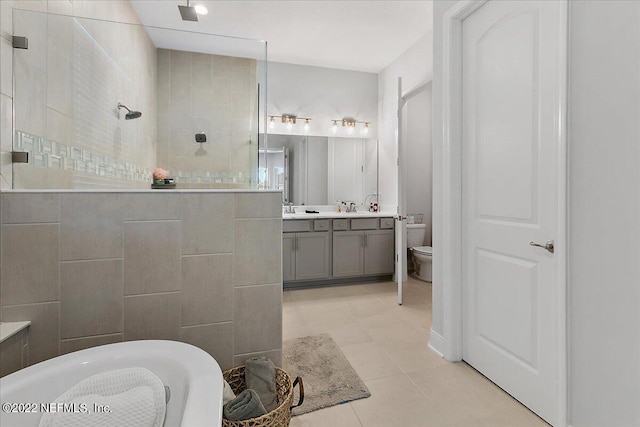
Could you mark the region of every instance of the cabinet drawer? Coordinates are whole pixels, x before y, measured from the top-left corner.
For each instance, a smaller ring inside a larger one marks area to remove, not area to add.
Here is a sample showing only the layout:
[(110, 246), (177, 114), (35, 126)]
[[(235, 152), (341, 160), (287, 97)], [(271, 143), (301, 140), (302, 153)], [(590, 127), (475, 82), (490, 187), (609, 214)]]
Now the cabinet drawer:
[(329, 220), (327, 219), (324, 219), (320, 220), (314, 220), (313, 227), (314, 231), (328, 231), (329, 229)]
[(378, 229), (378, 218), (358, 218), (351, 220), (351, 230), (359, 230)]
[(349, 230), (349, 219), (334, 219), (333, 222), (333, 230)]
[(311, 220), (283, 220), (283, 232), (296, 232), (311, 231)]
[(380, 229), (390, 229), (394, 228), (394, 222), (395, 222), (394, 218), (381, 218), (380, 221)]

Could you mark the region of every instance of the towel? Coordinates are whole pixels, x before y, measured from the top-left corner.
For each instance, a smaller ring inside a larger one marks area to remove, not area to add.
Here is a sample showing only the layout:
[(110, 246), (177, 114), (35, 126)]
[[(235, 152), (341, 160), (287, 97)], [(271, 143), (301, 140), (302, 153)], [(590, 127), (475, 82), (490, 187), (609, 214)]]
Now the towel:
[(236, 398), (235, 394), (230, 386), (227, 381), (224, 381), (223, 392), (223, 405), (225, 405), (230, 401)]
[(245, 381), (248, 389), (253, 389), (258, 395), (266, 410), (270, 411), (276, 408), (278, 404), (277, 399), (275, 367), (272, 361), (264, 356), (257, 356), (245, 360)]
[(248, 389), (241, 393), (234, 399), (223, 406), (223, 417), (228, 420), (245, 420), (258, 417), (266, 414), (267, 412), (261, 402), (259, 397), (254, 390)]
[(101, 373), (87, 378), (74, 386), (56, 400), (55, 404), (65, 405), (72, 410), (45, 413), (40, 420), (40, 427), (78, 427), (101, 426), (119, 426), (132, 425), (130, 420), (136, 420), (135, 426), (156, 427), (163, 427), (166, 410), (166, 393), (164, 385), (158, 377), (145, 368), (126, 368)]

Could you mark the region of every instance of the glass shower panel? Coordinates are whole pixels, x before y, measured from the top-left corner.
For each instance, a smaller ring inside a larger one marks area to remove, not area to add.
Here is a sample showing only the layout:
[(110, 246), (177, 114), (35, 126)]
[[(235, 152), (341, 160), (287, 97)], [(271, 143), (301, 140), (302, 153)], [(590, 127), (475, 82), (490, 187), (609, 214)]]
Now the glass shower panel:
[(153, 169), (162, 167), (180, 188), (257, 188), (259, 115), (264, 111), (264, 100), (259, 100), (259, 84), (266, 84), (266, 76), (258, 72), (258, 61), (266, 62), (265, 42), (123, 23), (14, 9), (14, 33), (29, 38), (29, 50), (14, 49), (14, 151), (29, 151), (29, 163), (14, 165), (14, 189), (65, 188), (150, 188)]

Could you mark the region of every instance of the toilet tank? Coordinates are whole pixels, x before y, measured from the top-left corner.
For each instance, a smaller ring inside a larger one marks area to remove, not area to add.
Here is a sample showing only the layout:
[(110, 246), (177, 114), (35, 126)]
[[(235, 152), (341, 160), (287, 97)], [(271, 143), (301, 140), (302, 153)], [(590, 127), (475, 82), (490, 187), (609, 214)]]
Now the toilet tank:
[(407, 248), (415, 247), (424, 246), (425, 237), (426, 233), (426, 224), (406, 224), (406, 232)]

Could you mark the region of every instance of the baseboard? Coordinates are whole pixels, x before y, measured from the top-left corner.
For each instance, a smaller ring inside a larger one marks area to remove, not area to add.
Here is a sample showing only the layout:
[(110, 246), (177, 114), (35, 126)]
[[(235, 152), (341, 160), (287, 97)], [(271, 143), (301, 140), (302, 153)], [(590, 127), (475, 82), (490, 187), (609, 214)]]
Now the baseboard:
[(283, 287), (285, 290), (290, 289), (299, 289), (309, 287), (324, 287), (342, 285), (381, 282), (387, 282), (391, 280), (391, 276), (387, 274), (388, 275), (379, 275), (363, 276), (343, 278), (326, 279), (318, 280), (315, 279), (299, 281), (291, 281), (283, 282)]
[(430, 349), (444, 359), (444, 355), (442, 351), (444, 345), (444, 337), (436, 332), (432, 328), (430, 332), (430, 337), (428, 345)]

